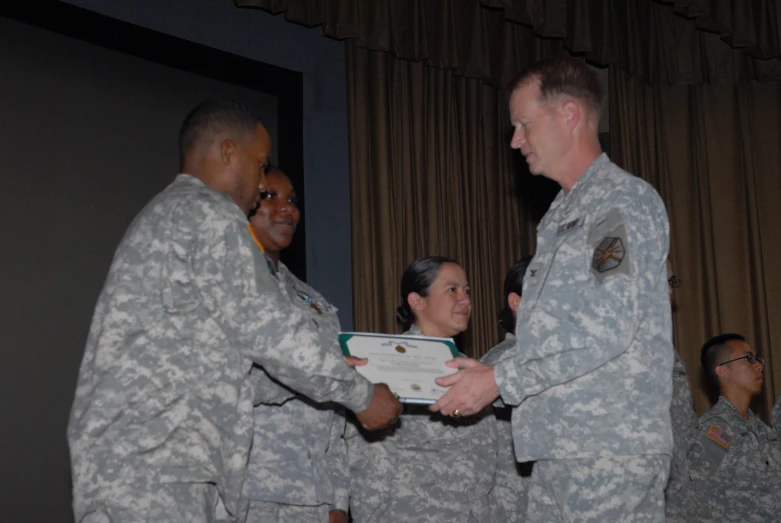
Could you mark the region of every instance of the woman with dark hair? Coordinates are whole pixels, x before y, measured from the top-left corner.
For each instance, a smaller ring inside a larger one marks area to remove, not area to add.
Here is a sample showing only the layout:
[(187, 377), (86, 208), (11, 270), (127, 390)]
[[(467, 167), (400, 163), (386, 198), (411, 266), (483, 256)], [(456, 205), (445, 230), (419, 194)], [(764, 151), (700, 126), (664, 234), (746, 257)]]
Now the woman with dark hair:
[[(527, 501), (528, 478), (531, 471), (527, 464), (523, 467), (516, 463), (511, 427), (511, 418), (512, 408), (508, 406), (495, 407), (494, 411), (497, 419), (498, 461), (495, 483), (490, 495), (493, 522), (519, 523), (525, 520)], [(511, 267), (506, 276), (503, 287), (504, 304), (499, 314), (499, 324), (507, 333), (505, 339), (484, 355), (481, 361), (492, 366), (508, 351), (515, 347), (516, 312), (521, 301), (524, 276), (533, 257), (527, 256), (522, 258)]]
[[(287, 523), (347, 523), (349, 481), (343, 436), (346, 420), (338, 405), (316, 403), (279, 384), (276, 395), (269, 394), (271, 380), (264, 377), (265, 397), (254, 409), (254, 434), (248, 469), (247, 488), (249, 500), (248, 523), (272, 522)], [(266, 187), (259, 206), (250, 220), (250, 230), (259, 247), (258, 256), (263, 255), (275, 274), (282, 292), (298, 310), (312, 319), (323, 339), (337, 340), (340, 327), (337, 311), (322, 295), (296, 277), (280, 260), (280, 252), (290, 245), (300, 218), (296, 193), (288, 177), (277, 168), (266, 173)], [(254, 372), (264, 372), (257, 367)]]
[[(425, 405), (406, 405), (397, 426), (378, 435), (359, 432), (352, 424), (348, 425), (347, 435), (351, 485), (351, 513), (355, 523), (385, 523), (405, 521), (420, 523), (484, 522), (491, 521), (488, 496), (493, 484), (497, 456), (495, 420), (490, 407), (470, 418), (447, 417), (431, 413)], [(464, 269), (453, 259), (442, 257), (417, 258), (404, 272), (401, 283), (402, 304), (397, 309), (396, 319), (407, 335), (451, 338), (467, 329), (471, 311), (470, 289)]]

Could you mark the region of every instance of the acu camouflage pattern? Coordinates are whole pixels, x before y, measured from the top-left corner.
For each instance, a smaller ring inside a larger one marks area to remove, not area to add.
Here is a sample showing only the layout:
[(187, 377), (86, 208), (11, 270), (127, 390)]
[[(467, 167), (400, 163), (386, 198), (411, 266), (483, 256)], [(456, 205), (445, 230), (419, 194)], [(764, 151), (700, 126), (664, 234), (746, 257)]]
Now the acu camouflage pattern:
[[(500, 402), (494, 404), (494, 410), (497, 421), (497, 442), (498, 446), (496, 475), (493, 488), (489, 494), (493, 522), (520, 523), (525, 521), (527, 506), (527, 497), (530, 463), (522, 464), (517, 463), (513, 443), (511, 421), (512, 408)], [(505, 339), (493, 348), (481, 358), (482, 362), (490, 365), (494, 364), (508, 352), (514, 350), (516, 346), (516, 341), (513, 334), (507, 333)]]
[(674, 356), (672, 383), (673, 392), (670, 411), (673, 431), (673, 453), (668, 484), (665, 490), (665, 510), (668, 523), (677, 522), (686, 523), (685, 497), (684, 489), (688, 481), (685, 469), (686, 454), (690, 445), (692, 434), (696, 427), (698, 420), (693, 405), (690, 386), (684, 363), (676, 349)]
[(619, 456), (606, 453), (597, 457), (566, 460), (545, 460), (535, 463), (530, 484), (526, 523), (609, 523), (620, 522), (643, 523), (664, 523), (664, 504), (663, 489), (667, 482), (670, 456), (658, 455)]
[(781, 439), (781, 395), (779, 395), (776, 400), (773, 407), (772, 412), (771, 418), (772, 426)]
[[(687, 459), (687, 465), (690, 484), (686, 489), (688, 514), (686, 522), (730, 522), (753, 523), (781, 521), (781, 448), (777, 434), (750, 411), (748, 420), (744, 420), (736, 408), (725, 397), (720, 397), (717, 403), (700, 418)], [(721, 443), (708, 436), (708, 431), (714, 426), (724, 433)]]
[[(267, 522), (304, 523), (328, 522), (330, 510), (336, 508), (347, 512), (349, 504), (349, 475), (344, 438), (346, 418), (334, 411), (340, 407), (334, 404), (317, 404), (287, 388), (290, 398), (277, 404), (278, 396), (270, 403), (257, 405), (254, 410), (255, 428), (249, 464), (248, 488), (250, 505), (247, 521), (253, 523)], [(322, 339), (337, 340), (340, 328), (337, 310), (312, 288), (294, 276), (281, 261), (277, 275), (281, 291), (291, 304), (318, 327)], [(320, 312), (315, 311), (302, 294), (311, 298)], [(332, 343), (322, 349), (332, 351), (338, 348)]]
[[(671, 312), (667, 287), (666, 264), (669, 242), (669, 228), (665, 207), (655, 190), (647, 183), (623, 171), (603, 154), (592, 163), (569, 193), (560, 192), (539, 225), (536, 252), (524, 279), (523, 298), (517, 313), (517, 348), (495, 364), (495, 376), (503, 401), (516, 406), (513, 413), (513, 434), (518, 462), (593, 457), (603, 452), (619, 456), (673, 454), (670, 408), (673, 358)], [(620, 238), (623, 250), (619, 266), (602, 272), (593, 255), (605, 238)]]
[[(475, 416), (459, 419), (431, 414), (425, 405), (410, 405), (406, 404), (397, 426), (384, 431), (367, 434), (348, 422), (346, 434), (351, 485), (351, 515), (355, 523), (396, 523), (404, 521), (419, 523), (481, 523), (491, 521), (488, 495), (492, 487), (496, 470), (497, 450), (496, 422), (490, 407)], [(405, 335), (424, 335), (415, 325)]]
[(324, 522), (329, 522), (329, 509), (326, 505), (321, 505), (313, 507), (297, 506), (291, 506), (270, 502), (258, 502), (252, 501), (250, 505), (247, 518), (247, 522), (295, 522), (297, 521), (309, 523)]
[[(139, 213), (120, 243), (96, 307), (81, 367), (68, 429), (76, 522), (91, 513), (109, 517), (114, 506), (130, 503), (142, 507), (160, 503), (160, 484), (214, 483), (225, 507), (235, 517), (244, 518), (247, 502), (244, 487), (253, 428), (253, 381), (248, 378), (253, 361), (277, 380), (319, 402), (336, 401), (358, 411), (367, 408), (374, 387), (332, 351), (324, 351), (317, 327), (277, 292), (261, 292), (263, 275), (254, 268), (253, 251), (257, 250), (248, 231), (246, 217), (229, 197), (215, 192), (194, 177), (182, 174)], [(181, 520), (191, 521), (183, 507)]]

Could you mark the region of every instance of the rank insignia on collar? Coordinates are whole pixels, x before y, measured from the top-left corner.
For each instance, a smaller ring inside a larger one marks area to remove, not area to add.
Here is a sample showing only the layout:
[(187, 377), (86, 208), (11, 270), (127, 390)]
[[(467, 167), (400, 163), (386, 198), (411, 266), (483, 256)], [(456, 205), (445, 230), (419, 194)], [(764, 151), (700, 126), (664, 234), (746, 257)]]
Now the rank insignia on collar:
[(618, 237), (605, 237), (596, 248), (593, 255), (592, 265), (593, 269), (600, 273), (606, 272), (619, 266), (622, 262), (625, 256), (626, 252), (622, 239)]
[(301, 291), (297, 290), (298, 296), (308, 303), (314, 312), (321, 315), (323, 311), (321, 307), (318, 303), (314, 301), (314, 299), (307, 294)]

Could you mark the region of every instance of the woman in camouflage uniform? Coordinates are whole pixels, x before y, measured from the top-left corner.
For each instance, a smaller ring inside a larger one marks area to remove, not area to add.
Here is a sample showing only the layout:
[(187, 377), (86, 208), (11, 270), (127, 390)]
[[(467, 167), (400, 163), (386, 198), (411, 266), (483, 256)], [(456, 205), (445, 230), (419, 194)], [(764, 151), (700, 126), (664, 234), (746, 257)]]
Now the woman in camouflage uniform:
[[(276, 394), (268, 394), (273, 384), (267, 376), (263, 376), (264, 381), (262, 402), (254, 408), (255, 429), (247, 482), (250, 505), (247, 523), (273, 522), (288, 523), (347, 522), (349, 482), (343, 435), (346, 421), (335, 404), (318, 404), (279, 384)], [(250, 220), (252, 234), (265, 257), (258, 263), (268, 263), (278, 280), (282, 293), (317, 325), (323, 340), (333, 340), (333, 345), (322, 350), (338, 350), (337, 340), (340, 327), (337, 310), (312, 288), (297, 278), (279, 259), (280, 251), (289, 246), (300, 218), (295, 192), (288, 177), (276, 168), (266, 174), (267, 186), (257, 210)]]
[[(488, 494), (493, 484), (497, 458), (496, 423), (490, 407), (479, 414), (468, 418), (445, 417), (432, 413), (424, 406), (407, 404), (397, 426), (370, 436), (348, 423), (347, 438), (351, 485), (351, 510), (355, 523), (385, 523), (405, 521), (420, 523), (482, 523), (491, 521)], [(456, 261), (442, 257), (417, 258), (405, 271), (401, 283), (402, 304), (397, 310), (397, 321), (408, 335), (451, 338), (466, 330), (471, 312), (470, 289), (464, 270)]]

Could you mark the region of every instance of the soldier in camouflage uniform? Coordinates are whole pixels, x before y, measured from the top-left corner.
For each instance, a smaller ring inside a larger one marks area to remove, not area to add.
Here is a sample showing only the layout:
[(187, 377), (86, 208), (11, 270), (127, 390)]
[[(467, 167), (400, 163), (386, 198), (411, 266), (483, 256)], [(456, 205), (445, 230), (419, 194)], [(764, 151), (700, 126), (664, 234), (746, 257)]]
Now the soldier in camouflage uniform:
[[(673, 391), (670, 411), (673, 431), (673, 454), (668, 484), (665, 490), (665, 504), (666, 522), (671, 523), (687, 523), (685, 496), (684, 488), (686, 484), (685, 459), (692, 433), (697, 424), (697, 416), (693, 406), (690, 385), (687, 375), (685, 366), (677, 350), (674, 351), (674, 358), (672, 380)], [(675, 311), (674, 291), (680, 284), (680, 280), (674, 275), (671, 263), (668, 258), (667, 267), (668, 288), (673, 311)]]
[(535, 460), (529, 493), (527, 520), (533, 522), (579, 521), (664, 521), (664, 494), (672, 451), (670, 412), (673, 355), (671, 317), (665, 265), (669, 246), (669, 226), (664, 204), (652, 186), (622, 170), (602, 154), (598, 138), (598, 123), (603, 94), (597, 76), (583, 62), (565, 56), (538, 62), (514, 81), (510, 99), (511, 120), (515, 128), (511, 146), (522, 151), (531, 172), (557, 181), (563, 188), (538, 226), (537, 251), (527, 271), (516, 329), (517, 347), (492, 367), (473, 360), (454, 360), (449, 366), (465, 369), (455, 375), (438, 379), (439, 385), (452, 387), (432, 408), (443, 413), (472, 413), (500, 396), (505, 403), (515, 406), (511, 423), (518, 462)]
[(776, 522), (781, 520), (781, 448), (777, 434), (767, 425), (757, 418), (749, 407), (752, 398), (762, 391), (764, 362), (746, 342), (743, 336), (735, 334), (724, 334), (715, 337), (704, 344), (701, 355), (703, 370), (711, 384), (718, 388), (720, 396), (718, 402), (700, 418), (687, 459), (690, 484), (686, 489), (689, 522)]
[[(496, 468), (497, 453), (495, 420), (490, 407), (467, 418), (455, 418), (431, 414), (425, 406), (407, 404), (397, 426), (368, 436), (348, 423), (347, 437), (351, 485), (351, 513), (355, 523), (393, 523), (404, 522), (427, 523), (482, 523), (491, 521), (488, 494), (492, 487)], [(450, 338), (466, 330), (471, 310), (468, 282), (464, 270), (453, 260), (441, 257), (418, 258), (405, 271), (401, 284), (403, 304), (398, 308), (397, 320), (406, 330), (406, 335)]]
[[(494, 410), (497, 422), (498, 458), (496, 475), (493, 488), (489, 495), (493, 522), (522, 523), (526, 516), (528, 484), (532, 463), (517, 464), (513, 444), (511, 422), (512, 408), (505, 405), (500, 399), (494, 403)], [(523, 279), (532, 257), (524, 257), (513, 265), (506, 275), (503, 287), (504, 305), (499, 317), (499, 323), (507, 332), (505, 339), (484, 355), (481, 361), (489, 365), (493, 365), (516, 347), (514, 332), (516, 324), (516, 312), (521, 302)]]
[[(344, 439), (345, 417), (335, 412), (336, 405), (315, 403), (287, 388), (287, 394), (256, 406), (254, 410), (255, 430), (249, 464), (248, 487), (250, 504), (247, 521), (251, 523), (272, 522), (289, 523), (346, 522), (349, 499), (349, 480)], [(295, 308), (317, 325), (323, 340), (336, 340), (341, 329), (336, 309), (311, 287), (294, 276), (279, 258), (281, 251), (290, 245), (300, 218), (296, 194), (288, 177), (277, 168), (267, 171), (265, 191), (261, 193), (261, 204), (250, 219), (252, 231), (260, 249), (271, 263), (282, 293)], [(322, 350), (337, 350), (332, 343)]]
[(269, 134), (255, 116), (237, 101), (215, 100), (198, 105), (186, 118), (179, 137), (183, 172), (138, 214), (119, 245), (94, 313), (68, 427), (73, 479), (74, 511), (76, 522), (184, 522), (243, 521), (247, 507), (245, 480), (253, 427), (253, 397), (263, 397), (268, 383), (249, 378), (253, 362), (262, 365), (267, 374), (317, 401), (336, 401), (357, 412), (358, 419), (370, 428), (378, 428), (394, 420), (399, 406), (385, 386), (372, 386), (333, 352), (321, 350), (323, 343), (308, 317), (293, 309), (277, 292), (268, 292), (270, 273), (256, 270), (247, 216), (259, 199), (258, 188), (262, 182), (270, 146)]

